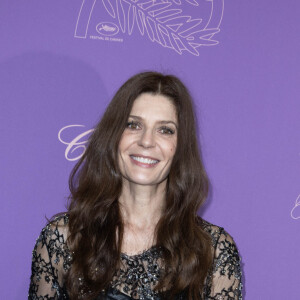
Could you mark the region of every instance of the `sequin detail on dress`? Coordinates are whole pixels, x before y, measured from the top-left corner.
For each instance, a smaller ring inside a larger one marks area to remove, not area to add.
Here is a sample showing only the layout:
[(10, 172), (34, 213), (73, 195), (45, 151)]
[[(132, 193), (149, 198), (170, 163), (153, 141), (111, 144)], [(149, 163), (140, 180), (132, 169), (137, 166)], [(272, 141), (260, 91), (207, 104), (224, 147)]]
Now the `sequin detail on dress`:
[(153, 247), (145, 251), (140, 254), (135, 255), (131, 255), (121, 254), (121, 268), (116, 273), (113, 279), (112, 284), (113, 288), (120, 291), (134, 299), (146, 300), (150, 299), (152, 300), (159, 299), (158, 293), (154, 291), (154, 288), (157, 284), (160, 277), (160, 269), (159, 262), (161, 258), (161, 251), (158, 247)]
[[(68, 294), (64, 286), (63, 277), (70, 267), (72, 258), (66, 243), (67, 233), (68, 215), (58, 217), (44, 228), (36, 242), (32, 258), (32, 272), (30, 283), (28, 300), (69, 300)], [(163, 298), (154, 289), (160, 277), (162, 261), (162, 250), (157, 247), (153, 247), (140, 254), (129, 256), (131, 255), (121, 254), (121, 267), (115, 274), (110, 287), (106, 296), (99, 295), (99, 299), (120, 299), (159, 300)], [(241, 279), (240, 258), (235, 243), (229, 234), (222, 228), (203, 221), (203, 228), (210, 234), (213, 248), (214, 248), (214, 261), (212, 269), (206, 280), (203, 298), (205, 300), (242, 300), (242, 286)], [(181, 294), (177, 299), (187, 299)]]

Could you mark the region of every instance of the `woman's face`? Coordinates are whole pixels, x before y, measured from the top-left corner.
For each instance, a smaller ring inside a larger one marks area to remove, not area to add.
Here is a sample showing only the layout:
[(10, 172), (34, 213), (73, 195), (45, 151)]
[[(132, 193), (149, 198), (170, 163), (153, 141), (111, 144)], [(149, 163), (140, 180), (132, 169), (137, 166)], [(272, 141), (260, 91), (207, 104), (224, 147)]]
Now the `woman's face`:
[(178, 123), (176, 109), (170, 99), (162, 95), (155, 95), (148, 93), (143, 93), (134, 102), (128, 121), (127, 125), (123, 133), (119, 144), (118, 155), (118, 159), (119, 165), (123, 179), (141, 185), (156, 185), (166, 180), (169, 173), (171, 164), (176, 150), (177, 142), (177, 137)]

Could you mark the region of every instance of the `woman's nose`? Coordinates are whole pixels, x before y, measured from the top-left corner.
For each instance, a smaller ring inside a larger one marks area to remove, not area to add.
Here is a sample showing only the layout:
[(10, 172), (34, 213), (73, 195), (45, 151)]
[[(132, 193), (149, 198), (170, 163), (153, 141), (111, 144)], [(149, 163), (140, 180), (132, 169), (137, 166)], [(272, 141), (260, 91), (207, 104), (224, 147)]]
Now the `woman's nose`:
[(148, 129), (149, 130), (144, 130), (141, 135), (138, 144), (141, 146), (146, 148), (150, 148), (155, 146), (155, 134), (152, 130)]

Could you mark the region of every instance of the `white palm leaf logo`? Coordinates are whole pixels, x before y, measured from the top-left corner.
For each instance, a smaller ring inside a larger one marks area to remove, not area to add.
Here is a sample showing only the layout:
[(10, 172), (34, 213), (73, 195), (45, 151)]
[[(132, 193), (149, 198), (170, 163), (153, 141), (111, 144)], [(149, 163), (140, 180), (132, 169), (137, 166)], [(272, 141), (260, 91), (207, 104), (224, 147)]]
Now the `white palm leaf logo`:
[[(183, 3), (179, 0), (102, 0), (100, 9), (105, 10), (108, 15), (117, 22), (121, 32), (130, 36), (134, 30), (138, 30), (141, 35), (148, 37), (150, 41), (155, 42), (166, 48), (170, 48), (180, 54), (187, 52), (195, 56), (199, 55), (198, 48), (201, 46), (212, 46), (218, 44), (218, 41), (214, 39), (214, 35), (220, 31), (219, 28), (222, 20), (224, 4), (224, 0), (187, 0)], [(83, 0), (77, 22), (74, 36), (78, 38), (86, 38), (89, 25), (97, 0)], [(198, 9), (200, 2), (210, 5), (210, 9), (206, 13), (206, 22), (204, 22), (204, 18), (192, 16), (191, 12)]]

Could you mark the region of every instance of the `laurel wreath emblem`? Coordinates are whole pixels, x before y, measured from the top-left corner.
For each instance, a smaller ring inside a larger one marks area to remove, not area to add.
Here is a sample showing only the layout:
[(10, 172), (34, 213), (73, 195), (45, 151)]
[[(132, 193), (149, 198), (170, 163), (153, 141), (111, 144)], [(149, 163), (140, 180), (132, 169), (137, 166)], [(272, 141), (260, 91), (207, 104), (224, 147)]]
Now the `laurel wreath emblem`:
[[(141, 35), (146, 35), (153, 42), (155, 42), (166, 48), (174, 49), (179, 55), (186, 51), (193, 55), (198, 56), (199, 54), (198, 48), (201, 46), (212, 46), (218, 44), (218, 41), (214, 39), (214, 35), (220, 31), (219, 27), (222, 19), (223, 13), (224, 0), (205, 0), (211, 3), (212, 9), (210, 18), (206, 25), (201, 18), (194, 18), (190, 15), (185, 13), (183, 9), (190, 5), (195, 7), (199, 6), (198, 0), (185, 0), (184, 6), (181, 0), (102, 0), (103, 7), (106, 11), (113, 19), (118, 20), (118, 24), (121, 32), (131, 35), (136, 26)], [(91, 9), (90, 15), (97, 0), (91, 1), (83, 0), (82, 9), (84, 5), (90, 3)], [(212, 17), (215, 7), (219, 10), (218, 15), (214, 21)], [(83, 37), (76, 35), (77, 26), (75, 32), (75, 37)], [(78, 20), (81, 18), (79, 12)]]

